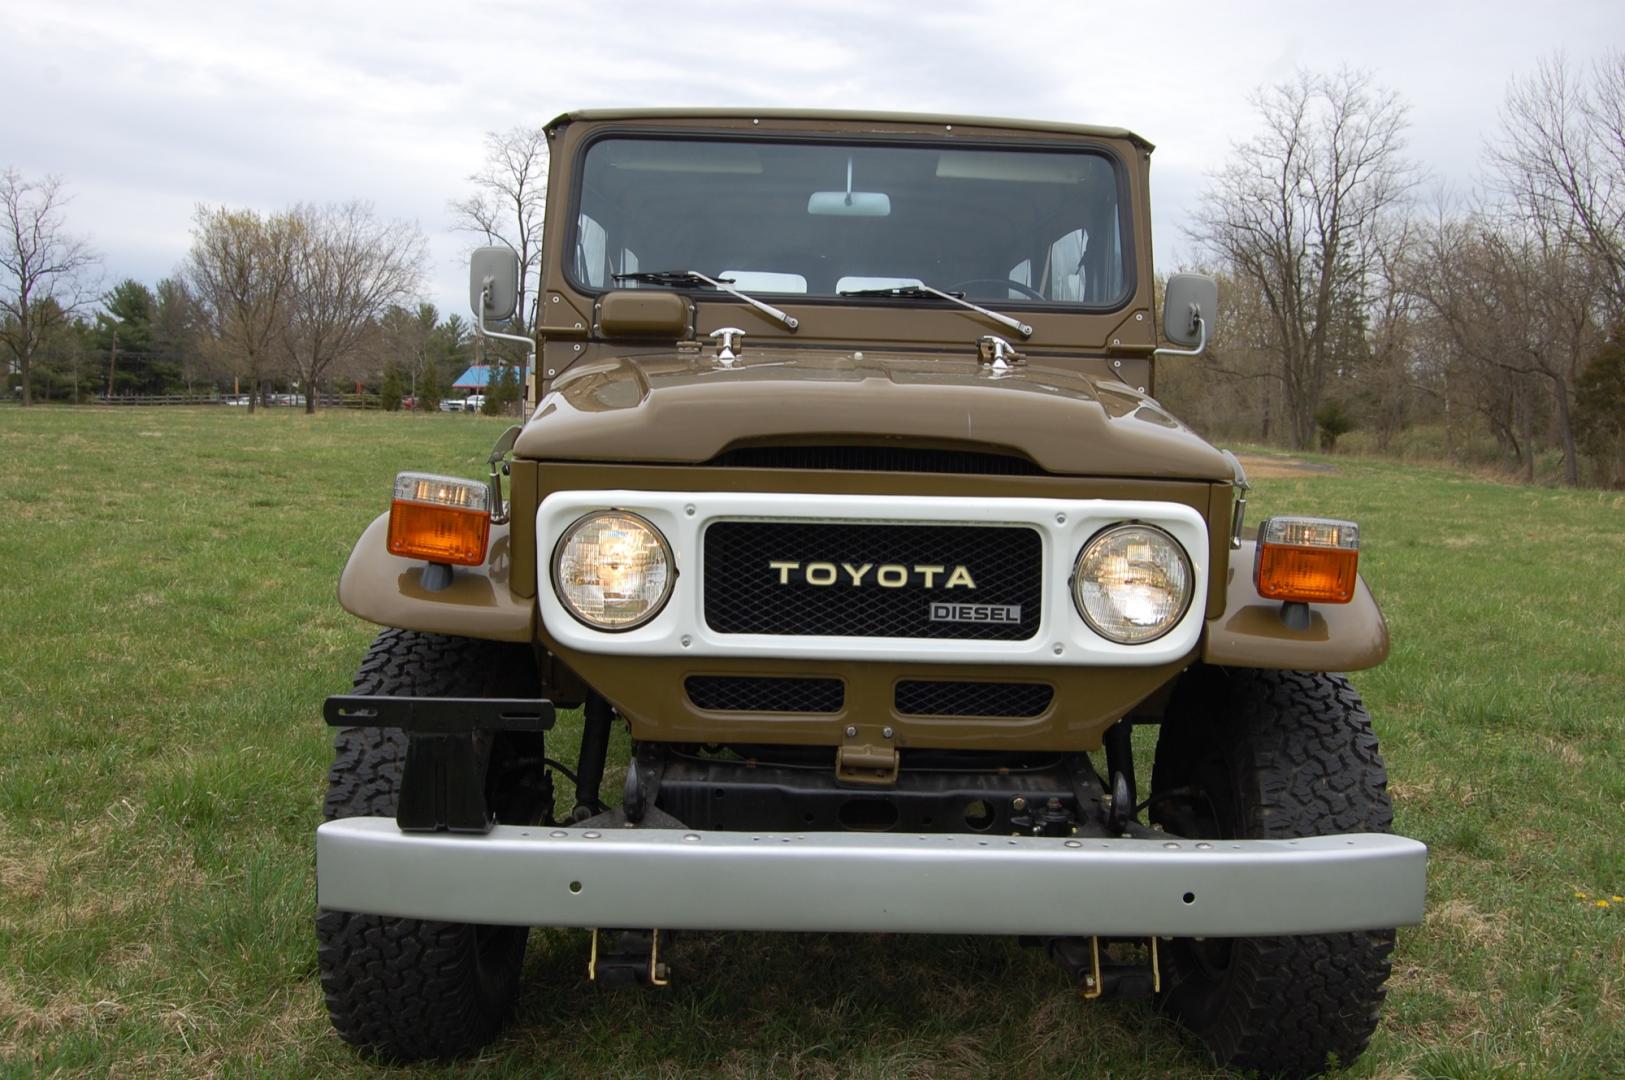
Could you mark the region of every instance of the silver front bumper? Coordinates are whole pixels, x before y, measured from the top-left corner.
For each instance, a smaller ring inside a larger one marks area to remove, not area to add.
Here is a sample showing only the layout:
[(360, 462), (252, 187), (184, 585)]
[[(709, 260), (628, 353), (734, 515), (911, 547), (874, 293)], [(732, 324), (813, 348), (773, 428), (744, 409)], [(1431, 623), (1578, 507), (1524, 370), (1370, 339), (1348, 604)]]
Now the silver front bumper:
[(1417, 924), (1424, 909), (1426, 847), (1417, 841), (1384, 834), (1352, 834), (1292, 840), (1215, 841), (988, 837), (962, 834), (754, 833), (640, 829), (606, 830), (500, 826), (485, 836), (401, 833), (389, 818), (350, 818), (323, 823), (317, 832), (318, 903), (330, 909), (487, 924), (678, 929), (1133, 936), (1249, 936), (1319, 933)]

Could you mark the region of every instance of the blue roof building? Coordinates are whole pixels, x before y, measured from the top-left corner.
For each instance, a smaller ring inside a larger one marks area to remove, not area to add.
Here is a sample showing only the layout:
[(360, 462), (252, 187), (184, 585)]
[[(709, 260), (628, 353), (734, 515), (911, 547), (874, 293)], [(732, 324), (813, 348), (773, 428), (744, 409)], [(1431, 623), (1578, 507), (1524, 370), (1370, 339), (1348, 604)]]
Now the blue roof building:
[(468, 368), (452, 385), (453, 391), (461, 391), (470, 392), (486, 390), (490, 382), (490, 367), (486, 365), (476, 365)]

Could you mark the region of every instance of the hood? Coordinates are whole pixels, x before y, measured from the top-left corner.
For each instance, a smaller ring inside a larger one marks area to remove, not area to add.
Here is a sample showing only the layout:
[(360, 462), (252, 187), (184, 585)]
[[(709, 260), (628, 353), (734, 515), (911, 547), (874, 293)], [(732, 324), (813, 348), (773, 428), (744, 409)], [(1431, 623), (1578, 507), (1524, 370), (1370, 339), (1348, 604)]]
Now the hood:
[(514, 447), (517, 456), (534, 459), (700, 465), (735, 447), (755, 445), (896, 445), (985, 450), (1019, 455), (1053, 474), (1229, 481), (1233, 472), (1226, 458), (1147, 396), (1116, 380), (1034, 360), (999, 372), (973, 359), (754, 347), (729, 366), (709, 354), (673, 353), (603, 358), (573, 365), (541, 402)]

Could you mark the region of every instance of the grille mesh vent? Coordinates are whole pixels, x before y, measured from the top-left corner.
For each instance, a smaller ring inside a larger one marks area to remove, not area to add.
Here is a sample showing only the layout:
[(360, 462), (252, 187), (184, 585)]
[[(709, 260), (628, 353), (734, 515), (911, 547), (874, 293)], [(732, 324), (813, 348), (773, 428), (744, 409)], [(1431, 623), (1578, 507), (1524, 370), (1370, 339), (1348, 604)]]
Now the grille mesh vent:
[[(1036, 634), (1042, 616), (1041, 536), (1030, 527), (806, 522), (723, 522), (710, 525), (704, 536), (704, 602), (706, 623), (717, 632), (781, 635), (879, 637), (950, 640), (1026, 640)], [(1020, 607), (1020, 621), (1001, 623), (932, 621), (931, 606), (939, 601)], [(881, 567), (906, 570), (906, 582), (897, 587), (880, 586)], [(975, 587), (946, 588), (955, 567), (963, 566)], [(827, 583), (811, 584), (805, 567), (822, 566)], [(800, 571), (772, 567), (774, 562), (798, 564)], [(851, 569), (869, 567), (854, 585)], [(933, 576), (913, 569), (918, 566), (937, 568)]]
[(685, 687), (691, 702), (698, 708), (707, 711), (769, 713), (836, 713), (844, 705), (844, 683), (838, 678), (816, 678), (690, 676), (685, 681)]
[(791, 446), (787, 447), (742, 447), (727, 451), (708, 462), (711, 466), (760, 468), (994, 475), (1048, 475), (1044, 470), (1026, 458), (990, 452), (920, 448), (853, 446)]
[(1054, 696), (1054, 689), (1049, 684), (989, 682), (905, 680), (897, 684), (896, 707), (898, 714), (920, 716), (954, 716), (1028, 718), (1040, 716), (1049, 708)]

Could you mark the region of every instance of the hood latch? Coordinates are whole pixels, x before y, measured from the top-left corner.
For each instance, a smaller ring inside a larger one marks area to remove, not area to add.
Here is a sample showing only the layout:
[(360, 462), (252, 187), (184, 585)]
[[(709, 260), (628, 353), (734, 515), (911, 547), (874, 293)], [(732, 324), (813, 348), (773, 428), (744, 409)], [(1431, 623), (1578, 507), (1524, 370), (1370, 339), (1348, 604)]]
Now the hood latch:
[(745, 336), (745, 331), (735, 327), (724, 327), (711, 332), (708, 336), (714, 339), (721, 339), (718, 346), (717, 357), (718, 361), (725, 365), (731, 365), (738, 355), (737, 348), (742, 351), (741, 339)]

